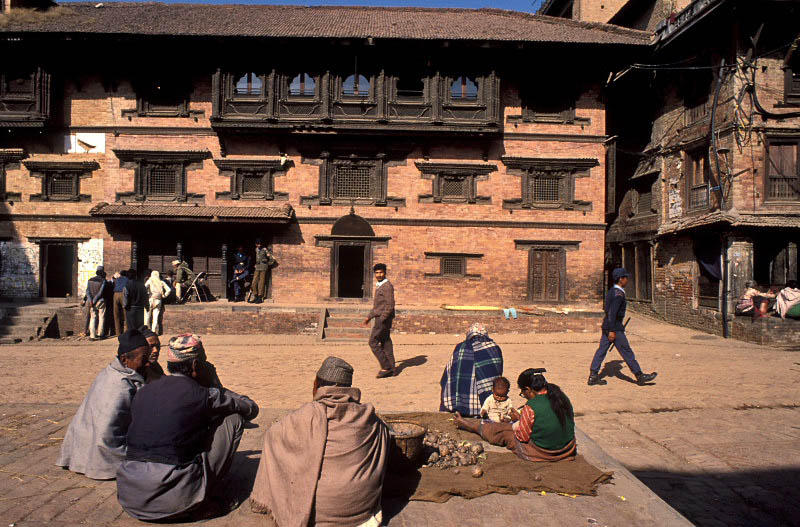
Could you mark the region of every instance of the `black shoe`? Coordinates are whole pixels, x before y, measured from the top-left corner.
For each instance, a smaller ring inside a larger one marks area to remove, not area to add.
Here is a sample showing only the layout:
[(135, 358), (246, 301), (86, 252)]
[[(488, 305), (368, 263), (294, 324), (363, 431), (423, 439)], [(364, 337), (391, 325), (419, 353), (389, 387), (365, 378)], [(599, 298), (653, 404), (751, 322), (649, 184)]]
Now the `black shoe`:
[(259, 304), (263, 303), (263, 299), (261, 297), (257, 297), (255, 301), (252, 303)]
[(603, 379), (600, 378), (598, 373), (594, 373), (592, 372), (589, 377), (588, 380), (587, 384), (591, 386), (594, 385), (606, 385), (607, 381)]
[(657, 371), (652, 373), (641, 373), (636, 376), (638, 385), (644, 385), (649, 382), (653, 381), (657, 375)]

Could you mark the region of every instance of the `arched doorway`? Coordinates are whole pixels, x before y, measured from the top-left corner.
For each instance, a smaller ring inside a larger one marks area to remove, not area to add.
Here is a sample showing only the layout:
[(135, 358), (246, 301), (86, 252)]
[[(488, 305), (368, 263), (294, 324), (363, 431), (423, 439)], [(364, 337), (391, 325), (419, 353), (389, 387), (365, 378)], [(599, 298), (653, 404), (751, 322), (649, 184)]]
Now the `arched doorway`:
[(331, 273), (330, 296), (334, 298), (355, 299), (361, 299), (370, 298), (372, 293), (371, 270), (373, 258), (373, 248), (376, 244), (388, 242), (389, 237), (378, 237), (367, 220), (356, 214), (352, 209), (350, 214), (341, 217), (333, 224), (330, 235), (317, 235), (317, 246), (331, 247)]

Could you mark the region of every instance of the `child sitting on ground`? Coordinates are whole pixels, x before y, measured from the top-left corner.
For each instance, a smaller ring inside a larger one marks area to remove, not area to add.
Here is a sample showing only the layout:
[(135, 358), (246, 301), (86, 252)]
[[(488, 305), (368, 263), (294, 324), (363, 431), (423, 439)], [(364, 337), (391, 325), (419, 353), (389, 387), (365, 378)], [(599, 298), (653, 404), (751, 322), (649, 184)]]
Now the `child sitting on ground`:
[(496, 377), (493, 382), (492, 395), (485, 400), (480, 412), (481, 417), (490, 421), (497, 422), (504, 422), (508, 423), (518, 419), (518, 415), (508, 395), (510, 388), (510, 383), (508, 379), (504, 377)]

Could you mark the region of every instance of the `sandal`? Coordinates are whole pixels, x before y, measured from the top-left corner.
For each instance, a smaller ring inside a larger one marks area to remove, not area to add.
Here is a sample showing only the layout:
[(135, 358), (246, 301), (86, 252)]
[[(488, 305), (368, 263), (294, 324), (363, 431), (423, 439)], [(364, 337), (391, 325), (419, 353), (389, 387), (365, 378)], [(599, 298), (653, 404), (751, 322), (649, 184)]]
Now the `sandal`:
[(390, 377), (395, 375), (395, 373), (393, 369), (387, 370), (382, 370), (384, 369), (380, 370), (376, 376), (376, 378), (383, 378)]

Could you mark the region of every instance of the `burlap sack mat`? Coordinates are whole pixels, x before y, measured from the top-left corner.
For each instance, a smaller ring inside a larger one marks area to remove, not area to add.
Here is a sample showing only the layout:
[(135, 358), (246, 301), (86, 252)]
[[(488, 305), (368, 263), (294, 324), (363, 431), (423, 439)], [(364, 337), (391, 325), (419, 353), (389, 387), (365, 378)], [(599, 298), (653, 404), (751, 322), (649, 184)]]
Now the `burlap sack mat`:
[[(521, 491), (554, 492), (572, 495), (595, 495), (600, 484), (611, 479), (612, 474), (604, 472), (591, 465), (581, 456), (557, 462), (527, 462), (508, 451), (488, 451), (486, 460), (480, 465), (484, 472), (482, 477), (474, 479), (471, 475), (473, 467), (457, 467), (459, 474), (455, 473), (456, 468), (443, 469), (428, 467), (400, 472), (390, 468), (387, 472), (384, 485), (384, 497), (443, 503), (449, 500), (451, 496), (460, 496), (469, 499), (493, 493), (515, 494)], [(455, 429), (448, 413), (429, 412), (423, 413), (412, 413), (385, 415), (386, 420), (399, 419), (414, 421), (426, 426), (430, 429), (449, 433), (452, 437), (473, 441), (482, 441), (477, 435)]]

